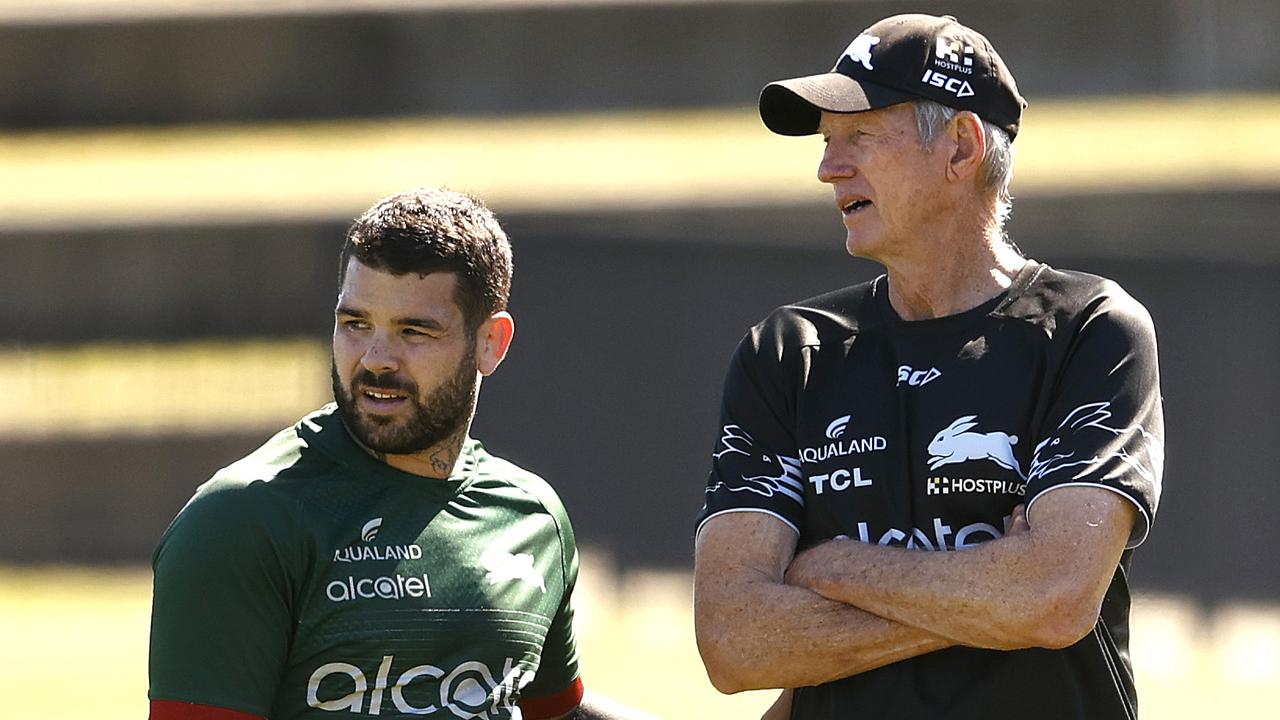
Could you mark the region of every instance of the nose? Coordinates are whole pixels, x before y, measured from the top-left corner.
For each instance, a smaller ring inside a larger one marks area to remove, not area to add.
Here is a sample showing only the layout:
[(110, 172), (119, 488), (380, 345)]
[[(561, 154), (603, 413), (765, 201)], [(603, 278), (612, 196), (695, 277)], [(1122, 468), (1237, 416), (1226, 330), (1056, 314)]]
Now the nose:
[(833, 184), (838, 180), (851, 177), (856, 173), (856, 169), (848, 153), (843, 152), (837, 140), (833, 138), (824, 145), (824, 152), (817, 170), (817, 177), (822, 183)]
[(361, 366), (375, 374), (381, 374), (397, 370), (399, 366), (398, 356), (394, 350), (394, 345), (389, 338), (385, 337), (383, 333), (375, 333), (361, 357)]

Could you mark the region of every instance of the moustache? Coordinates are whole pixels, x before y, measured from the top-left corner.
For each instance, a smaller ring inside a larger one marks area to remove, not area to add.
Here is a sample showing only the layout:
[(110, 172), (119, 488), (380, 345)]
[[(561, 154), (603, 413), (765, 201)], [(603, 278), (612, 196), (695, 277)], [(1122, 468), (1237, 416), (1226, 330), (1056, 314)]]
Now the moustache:
[(353, 389), (360, 387), (370, 389), (400, 391), (411, 396), (417, 396), (417, 384), (407, 380), (401, 380), (390, 374), (382, 375), (377, 375), (367, 370), (362, 370), (353, 378), (352, 385)]

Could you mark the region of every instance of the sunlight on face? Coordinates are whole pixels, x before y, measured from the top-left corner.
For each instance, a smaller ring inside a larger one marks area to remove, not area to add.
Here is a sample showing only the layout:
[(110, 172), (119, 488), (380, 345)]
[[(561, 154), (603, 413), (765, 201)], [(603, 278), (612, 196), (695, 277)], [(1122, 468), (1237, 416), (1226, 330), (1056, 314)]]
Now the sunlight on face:
[(334, 396), (348, 429), (366, 448), (388, 454), (408, 454), (427, 450), (466, 427), (475, 411), (477, 376), (474, 339), (455, 300), (456, 275), (452, 273), (410, 274), (398, 276), (370, 268), (351, 258), (335, 311), (332, 375)]

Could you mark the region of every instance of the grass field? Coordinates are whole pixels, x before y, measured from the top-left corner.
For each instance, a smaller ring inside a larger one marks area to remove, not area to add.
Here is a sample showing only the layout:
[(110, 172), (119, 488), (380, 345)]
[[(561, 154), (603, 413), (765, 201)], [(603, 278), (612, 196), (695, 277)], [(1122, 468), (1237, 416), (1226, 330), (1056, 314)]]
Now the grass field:
[[(0, 694), (5, 718), (136, 720), (146, 715), (146, 666), (150, 580), (147, 570), (101, 570), (66, 568), (22, 569), (0, 568)], [(755, 718), (771, 701), (772, 693), (748, 693), (731, 697), (720, 696), (706, 682), (693, 644), (689, 581), (686, 574), (643, 572), (616, 575), (601, 557), (584, 558), (578, 627), (586, 681), (590, 688), (666, 718)], [(1210, 718), (1280, 719), (1280, 607), (1233, 606), (1205, 614), (1186, 601), (1143, 596), (1135, 605), (1132, 652), (1138, 675), (1143, 717), (1149, 720), (1204, 720)]]

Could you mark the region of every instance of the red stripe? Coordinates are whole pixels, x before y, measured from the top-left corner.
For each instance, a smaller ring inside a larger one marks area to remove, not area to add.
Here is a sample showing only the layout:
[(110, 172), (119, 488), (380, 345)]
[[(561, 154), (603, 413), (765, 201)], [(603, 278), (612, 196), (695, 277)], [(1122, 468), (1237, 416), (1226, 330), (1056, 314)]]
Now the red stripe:
[(580, 704), (584, 695), (584, 688), (581, 678), (576, 678), (571, 685), (554, 695), (532, 698), (522, 697), (518, 702), (521, 711), (527, 720), (543, 720), (560, 717), (570, 712)]
[(224, 708), (179, 701), (152, 699), (150, 703), (150, 720), (266, 720), (261, 716)]

